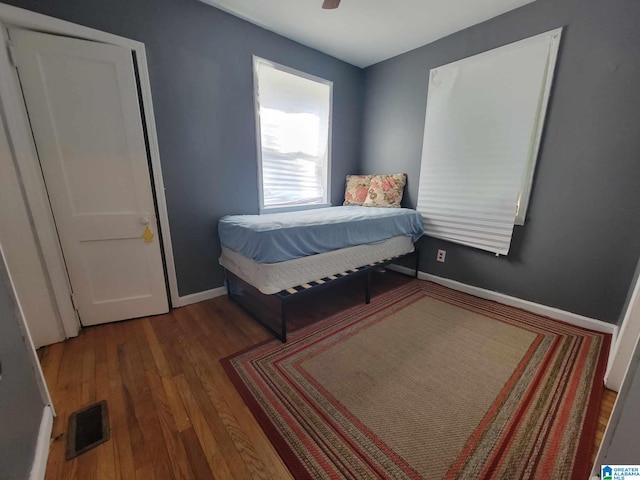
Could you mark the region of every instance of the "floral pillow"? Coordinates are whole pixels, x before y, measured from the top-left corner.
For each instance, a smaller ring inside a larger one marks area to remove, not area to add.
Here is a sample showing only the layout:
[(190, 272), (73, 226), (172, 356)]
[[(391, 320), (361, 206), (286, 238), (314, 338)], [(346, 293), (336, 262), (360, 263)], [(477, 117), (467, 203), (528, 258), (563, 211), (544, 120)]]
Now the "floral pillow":
[(403, 172), (399, 174), (379, 175), (372, 176), (370, 182), (367, 196), (362, 206), (379, 207), (392, 207), (399, 208), (402, 199), (404, 187), (406, 183), (406, 176)]
[(347, 175), (346, 178), (345, 199), (343, 205), (356, 205), (361, 206), (367, 197), (371, 179), (374, 175)]

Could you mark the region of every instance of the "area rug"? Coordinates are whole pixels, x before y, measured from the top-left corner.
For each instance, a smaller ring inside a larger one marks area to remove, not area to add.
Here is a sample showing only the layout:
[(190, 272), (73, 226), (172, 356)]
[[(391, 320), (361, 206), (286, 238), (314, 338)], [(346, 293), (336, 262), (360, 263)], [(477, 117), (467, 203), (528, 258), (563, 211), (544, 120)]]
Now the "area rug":
[(378, 478), (547, 479), (588, 479), (591, 450), (594, 437), (610, 336), (570, 325), (418, 280), (375, 298), (370, 305), (359, 306), (291, 334), (289, 342), (270, 341), (222, 360), (230, 378), (296, 479)]

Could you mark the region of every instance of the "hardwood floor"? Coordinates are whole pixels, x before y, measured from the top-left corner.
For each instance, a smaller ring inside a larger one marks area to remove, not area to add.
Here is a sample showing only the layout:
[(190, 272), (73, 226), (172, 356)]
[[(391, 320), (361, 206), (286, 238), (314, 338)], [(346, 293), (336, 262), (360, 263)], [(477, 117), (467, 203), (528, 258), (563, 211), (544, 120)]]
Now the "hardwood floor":
[(613, 407), (617, 397), (617, 393), (615, 391), (604, 389), (604, 390), (600, 406), (600, 411), (598, 416), (598, 420), (591, 461), (592, 465), (595, 462), (598, 452), (599, 447), (602, 441), (605, 430), (613, 409)]
[[(221, 367), (219, 359), (271, 337), (269, 333), (230, 302), (226, 296), (174, 310), (169, 314), (87, 328), (76, 338), (41, 349), (38, 353), (57, 413), (47, 471), (46, 479), (105, 479), (291, 479), (290, 474)], [(104, 399), (108, 400), (111, 434), (109, 441), (69, 461), (65, 461), (65, 433), (69, 414), (83, 406)], [(306, 324), (362, 301), (361, 284), (347, 284), (342, 290), (331, 289), (294, 307), (291, 317), (294, 324)], [(594, 456), (612, 408), (616, 393), (607, 391), (603, 399)], [(411, 278), (383, 273), (374, 285), (373, 294)]]
[[(219, 359), (269, 337), (265, 331), (239, 312), (225, 297), (175, 310), (170, 314), (83, 329), (79, 337), (46, 348), (41, 360), (58, 415), (54, 423), (53, 440), (46, 479), (189, 479), (292, 478), (222, 369)], [(69, 413), (82, 406), (101, 399), (107, 399), (111, 425), (111, 440), (70, 461), (65, 460), (65, 430)]]

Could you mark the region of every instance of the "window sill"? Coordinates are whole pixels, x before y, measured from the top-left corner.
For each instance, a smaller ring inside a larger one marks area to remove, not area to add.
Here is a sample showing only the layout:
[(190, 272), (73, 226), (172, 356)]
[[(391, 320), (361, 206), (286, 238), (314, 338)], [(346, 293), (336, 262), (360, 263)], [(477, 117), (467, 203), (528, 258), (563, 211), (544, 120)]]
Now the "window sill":
[(322, 208), (330, 207), (333, 205), (330, 203), (325, 203), (321, 204), (305, 205), (301, 205), (282, 207), (278, 207), (260, 208), (260, 214), (283, 213), (287, 212), (308, 210)]

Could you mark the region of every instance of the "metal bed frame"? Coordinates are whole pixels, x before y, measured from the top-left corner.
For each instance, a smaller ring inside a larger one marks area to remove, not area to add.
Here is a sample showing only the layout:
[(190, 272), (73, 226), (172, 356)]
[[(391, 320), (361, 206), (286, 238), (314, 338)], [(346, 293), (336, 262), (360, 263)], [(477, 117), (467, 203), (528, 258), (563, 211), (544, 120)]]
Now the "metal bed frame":
[[(225, 268), (226, 282), (229, 298), (236, 304), (266, 328), (277, 338), (284, 343), (287, 341), (287, 322), (288, 306), (293, 299), (297, 299), (312, 293), (341, 283), (348, 278), (364, 277), (364, 293), (365, 303), (369, 305), (371, 298), (371, 274), (374, 269), (381, 268), (400, 259), (415, 255), (415, 278), (418, 278), (419, 257), (419, 251), (417, 247), (413, 252), (387, 259), (326, 277), (269, 295), (264, 294), (247, 282)], [(269, 311), (269, 307), (274, 307), (280, 315), (272, 315), (274, 308)], [(275, 328), (270, 324), (280, 324)]]

